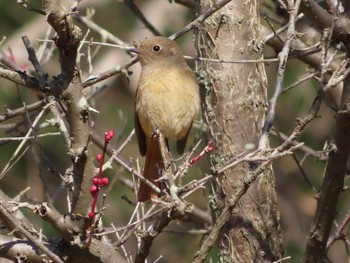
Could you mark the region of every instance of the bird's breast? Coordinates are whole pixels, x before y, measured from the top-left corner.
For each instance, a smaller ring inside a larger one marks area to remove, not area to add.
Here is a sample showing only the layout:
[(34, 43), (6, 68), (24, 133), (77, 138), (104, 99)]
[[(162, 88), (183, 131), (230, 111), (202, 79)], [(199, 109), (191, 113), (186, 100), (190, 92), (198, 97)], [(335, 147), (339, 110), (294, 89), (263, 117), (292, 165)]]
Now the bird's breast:
[(140, 79), (136, 97), (136, 111), (145, 134), (149, 137), (153, 134), (155, 128), (158, 128), (166, 138), (174, 138), (179, 139), (183, 138), (191, 127), (194, 118), (199, 110), (199, 94), (197, 81), (190, 69), (182, 71), (164, 69), (159, 71), (142, 72)]

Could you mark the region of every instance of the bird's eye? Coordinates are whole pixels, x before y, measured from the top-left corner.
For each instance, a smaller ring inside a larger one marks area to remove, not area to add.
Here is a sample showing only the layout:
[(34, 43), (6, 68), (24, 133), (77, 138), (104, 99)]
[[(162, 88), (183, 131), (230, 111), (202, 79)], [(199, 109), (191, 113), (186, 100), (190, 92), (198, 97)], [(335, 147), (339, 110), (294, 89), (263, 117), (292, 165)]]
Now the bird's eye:
[(154, 45), (156, 46), (153, 46), (152, 50), (157, 53), (161, 50), (160, 46), (158, 45)]

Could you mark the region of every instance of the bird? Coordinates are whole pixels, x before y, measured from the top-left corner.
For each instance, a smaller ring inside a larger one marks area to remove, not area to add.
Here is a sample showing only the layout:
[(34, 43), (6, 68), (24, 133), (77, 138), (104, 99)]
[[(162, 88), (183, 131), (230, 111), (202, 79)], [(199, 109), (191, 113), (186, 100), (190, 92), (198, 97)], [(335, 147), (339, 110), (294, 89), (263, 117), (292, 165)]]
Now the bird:
[[(144, 177), (160, 188), (160, 182), (156, 180), (161, 176), (164, 165), (158, 139), (155, 135), (156, 129), (164, 136), (166, 143), (170, 139), (177, 139), (176, 148), (178, 154), (183, 154), (188, 136), (193, 122), (200, 110), (200, 102), (199, 87), (197, 79), (194, 73), (187, 63), (183, 56), (181, 49), (174, 41), (166, 37), (160, 36), (156, 36), (144, 40), (137, 46), (129, 51), (137, 53), (139, 61), (141, 65), (141, 72), (135, 96), (134, 118), (135, 124), (135, 131), (138, 143), (140, 154), (146, 158), (143, 173)], [(158, 194), (150, 187), (145, 183), (141, 181), (137, 196), (138, 202), (144, 202), (154, 198), (158, 198)]]

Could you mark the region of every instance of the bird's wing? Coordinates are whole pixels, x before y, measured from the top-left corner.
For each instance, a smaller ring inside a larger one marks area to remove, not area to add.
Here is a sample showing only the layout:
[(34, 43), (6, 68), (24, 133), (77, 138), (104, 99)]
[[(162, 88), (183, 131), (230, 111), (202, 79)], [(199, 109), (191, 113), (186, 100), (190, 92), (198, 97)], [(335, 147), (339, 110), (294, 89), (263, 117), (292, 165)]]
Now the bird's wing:
[(135, 130), (137, 138), (140, 154), (143, 156), (145, 156), (147, 148), (146, 141), (146, 137), (144, 132), (141, 126), (136, 109), (135, 111), (134, 119), (135, 123)]

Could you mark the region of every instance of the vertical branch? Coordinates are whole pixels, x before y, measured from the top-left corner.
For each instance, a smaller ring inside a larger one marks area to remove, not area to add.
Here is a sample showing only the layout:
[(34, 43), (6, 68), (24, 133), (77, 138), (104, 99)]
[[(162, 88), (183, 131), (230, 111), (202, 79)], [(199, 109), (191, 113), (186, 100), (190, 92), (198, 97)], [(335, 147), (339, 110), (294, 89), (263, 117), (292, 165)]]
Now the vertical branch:
[(88, 188), (89, 190), (90, 181), (95, 174), (95, 170), (92, 157), (89, 150), (90, 134), (92, 126), (90, 119), (89, 107), (83, 91), (81, 77), (76, 65), (76, 61), (79, 44), (82, 36), (79, 28), (74, 24), (71, 14), (65, 12), (59, 0), (43, 0), (43, 6), (47, 14), (47, 21), (53, 27), (57, 34), (54, 40), (59, 52), (59, 59), (61, 68), (61, 72), (59, 76), (51, 82), (51, 88), (50, 92), (57, 97), (62, 98), (66, 101), (67, 109), (67, 117), (70, 129), (71, 148), (67, 150), (71, 158), (73, 166), (73, 174), (74, 182), (72, 212), (86, 217), (89, 210), (90, 198)]
[[(209, 60), (257, 60), (262, 58), (263, 44), (260, 30), (259, 1), (253, 0), (244, 2), (240, 1), (232, 1), (213, 14), (210, 18), (202, 22), (196, 35), (197, 55), (211, 59), (199, 62), (199, 75), (201, 79), (201, 87), (203, 106), (203, 120), (207, 124), (206, 137), (207, 141), (212, 140), (216, 150), (212, 153), (210, 159), (212, 170), (218, 171), (224, 164), (250, 149), (254, 150), (258, 148), (262, 125), (267, 104), (266, 91), (267, 81), (263, 64), (238, 64), (214, 63)], [(258, 164), (254, 162), (240, 164), (217, 175), (212, 182), (213, 195), (210, 201), (215, 226), (199, 252), (195, 256), (195, 262), (202, 262), (217, 238), (220, 257), (226, 262), (253, 262), (272, 261), (280, 259), (283, 253), (281, 232), (279, 222), (279, 212), (277, 206), (275, 192), (275, 184), (272, 167), (267, 164), (264, 170), (255, 171)], [(196, 9), (200, 16), (213, 8), (212, 1), (200, 1), (200, 6)], [(232, 202), (240, 206), (226, 205)]]
[(294, 39), (296, 34), (295, 25), (296, 19), (301, 1), (302, 0), (297, 0), (294, 5), (288, 0), (288, 9), (290, 15), (289, 18), (289, 24), (287, 32), (287, 36), (282, 50), (278, 55), (279, 59), (279, 63), (276, 81), (274, 94), (270, 101), (268, 110), (265, 122), (263, 128), (263, 133), (269, 133), (270, 129), (273, 124), (277, 102), (278, 98), (282, 91), (282, 84), (284, 77), (286, 66), (291, 44)]
[(306, 263), (317, 262), (321, 262), (325, 259), (327, 250), (326, 249), (327, 242), (329, 237), (332, 225), (337, 214), (336, 208), (340, 194), (342, 193), (347, 164), (350, 153), (350, 117), (348, 108), (350, 103), (350, 77), (348, 76), (344, 82), (342, 97), (342, 106), (340, 111), (336, 115), (336, 125), (334, 139), (335, 149), (330, 152), (322, 187), (317, 199), (317, 207), (315, 216), (307, 242), (306, 249), (302, 262)]

